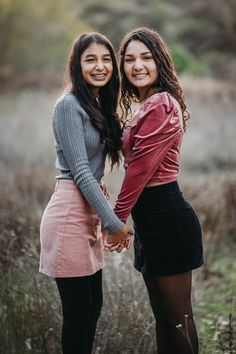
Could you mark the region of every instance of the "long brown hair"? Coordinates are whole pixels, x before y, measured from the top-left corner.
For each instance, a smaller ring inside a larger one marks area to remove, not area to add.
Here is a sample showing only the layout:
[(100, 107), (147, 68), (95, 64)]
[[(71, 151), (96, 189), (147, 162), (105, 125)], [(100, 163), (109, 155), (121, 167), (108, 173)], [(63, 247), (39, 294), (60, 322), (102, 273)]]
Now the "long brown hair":
[(134, 40), (139, 41), (145, 44), (153, 55), (153, 58), (158, 69), (158, 76), (157, 81), (153, 84), (153, 88), (157, 88), (159, 93), (165, 91), (172, 95), (178, 102), (182, 111), (184, 131), (186, 128), (186, 121), (191, 117), (186, 107), (184, 94), (177, 77), (173, 62), (166, 45), (160, 35), (156, 31), (146, 27), (140, 27), (125, 35), (121, 42), (120, 49), (120, 60), (121, 82), (121, 93), (120, 104), (122, 111), (122, 122), (126, 116), (127, 117), (130, 112), (132, 101), (139, 101), (139, 94), (138, 89), (129, 82), (124, 71), (124, 59), (126, 50), (129, 43)]
[[(114, 49), (111, 43), (104, 35), (94, 32), (82, 34), (74, 43), (70, 52), (67, 65), (67, 86), (76, 97), (88, 115), (94, 127), (100, 132), (101, 140), (105, 142), (105, 151), (108, 155), (111, 161), (112, 166), (120, 161), (121, 137), (121, 129), (118, 117), (116, 112), (117, 108), (120, 82), (118, 68), (116, 59)], [(113, 68), (112, 77), (106, 85), (99, 90), (99, 102), (96, 100), (82, 74), (81, 63), (81, 54), (93, 43), (104, 45), (109, 51), (111, 56)]]

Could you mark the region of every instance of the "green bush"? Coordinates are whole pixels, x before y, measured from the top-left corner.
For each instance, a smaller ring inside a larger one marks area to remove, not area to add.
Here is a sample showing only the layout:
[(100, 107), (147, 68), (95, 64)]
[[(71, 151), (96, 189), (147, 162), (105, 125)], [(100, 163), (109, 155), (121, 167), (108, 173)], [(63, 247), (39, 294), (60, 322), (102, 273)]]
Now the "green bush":
[(172, 56), (177, 73), (181, 74), (183, 73), (187, 73), (196, 76), (200, 76), (204, 75), (208, 73), (208, 68), (205, 63), (202, 63), (196, 58), (184, 47), (180, 45), (171, 45), (170, 48), (170, 52)]

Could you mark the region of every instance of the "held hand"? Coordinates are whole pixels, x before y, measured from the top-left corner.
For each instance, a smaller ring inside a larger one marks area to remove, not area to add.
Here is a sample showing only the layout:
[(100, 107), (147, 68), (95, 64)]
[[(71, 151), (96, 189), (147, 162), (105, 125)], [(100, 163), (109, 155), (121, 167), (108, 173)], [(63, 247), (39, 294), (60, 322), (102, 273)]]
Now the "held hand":
[(133, 239), (131, 236), (129, 237), (124, 241), (121, 243), (114, 246), (112, 247), (117, 247), (113, 250), (116, 250), (119, 254), (125, 247), (127, 250), (131, 247), (133, 240)]
[(133, 235), (133, 230), (126, 225), (121, 229), (119, 230), (115, 233), (111, 234), (107, 234), (107, 235), (106, 239), (108, 244), (112, 244), (114, 246), (118, 244), (122, 244), (124, 240), (125, 242), (129, 237)]
[[(105, 228), (104, 230), (103, 228), (101, 232), (102, 234), (102, 239), (104, 251), (108, 252), (109, 250), (109, 252), (118, 251), (118, 247), (122, 246), (121, 245), (120, 243), (115, 245), (111, 243), (108, 243), (106, 239), (107, 235)], [(126, 242), (128, 241), (124, 241), (122, 242)]]
[(101, 231), (102, 239), (103, 243), (106, 243), (106, 230), (102, 228)]
[(132, 243), (132, 236), (131, 236), (126, 239), (126, 240), (121, 243), (115, 244), (107, 244), (109, 243), (104, 244), (104, 249), (107, 251), (111, 252), (115, 251), (119, 253), (125, 248), (128, 250), (131, 247)]

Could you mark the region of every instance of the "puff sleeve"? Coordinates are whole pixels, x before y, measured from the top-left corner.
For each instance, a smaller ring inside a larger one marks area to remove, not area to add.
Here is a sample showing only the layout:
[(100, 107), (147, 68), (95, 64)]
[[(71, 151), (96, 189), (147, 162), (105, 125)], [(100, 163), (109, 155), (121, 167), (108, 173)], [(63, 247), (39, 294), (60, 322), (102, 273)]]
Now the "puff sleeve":
[(152, 101), (146, 105), (144, 104), (137, 127), (135, 127), (134, 143), (129, 161), (121, 189), (114, 210), (119, 219), (125, 222), (143, 189), (155, 172), (170, 148), (174, 143), (178, 136), (182, 131), (179, 112), (174, 103), (162, 97), (159, 99)]

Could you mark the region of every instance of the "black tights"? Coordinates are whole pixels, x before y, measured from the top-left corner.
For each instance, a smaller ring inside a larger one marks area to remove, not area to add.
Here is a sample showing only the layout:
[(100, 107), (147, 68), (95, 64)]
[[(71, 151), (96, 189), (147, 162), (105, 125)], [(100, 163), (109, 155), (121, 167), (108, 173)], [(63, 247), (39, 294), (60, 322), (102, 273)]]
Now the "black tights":
[(63, 354), (91, 354), (95, 334), (96, 326), (100, 313), (103, 299), (102, 290), (102, 269), (96, 273), (90, 276), (66, 278), (56, 278), (56, 281), (61, 298), (63, 315), (62, 338), (62, 346)]
[(158, 350), (158, 354), (198, 354), (198, 338), (193, 318), (191, 302), (191, 272), (181, 274), (168, 276), (144, 276), (144, 280), (148, 290), (151, 305), (156, 321), (156, 333)]

